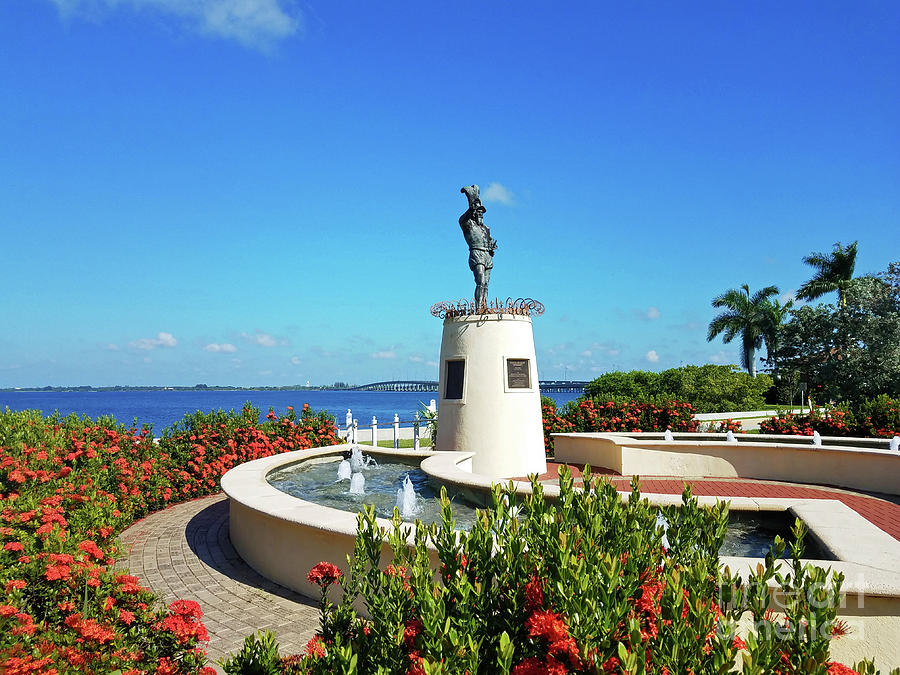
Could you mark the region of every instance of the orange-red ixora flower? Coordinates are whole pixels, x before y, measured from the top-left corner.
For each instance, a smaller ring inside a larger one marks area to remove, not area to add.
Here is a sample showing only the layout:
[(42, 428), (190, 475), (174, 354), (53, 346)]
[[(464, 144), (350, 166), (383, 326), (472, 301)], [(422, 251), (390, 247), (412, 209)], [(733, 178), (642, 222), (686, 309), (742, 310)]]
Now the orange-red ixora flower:
[(307, 642), (306, 649), (306, 654), (313, 658), (317, 658), (324, 657), (326, 653), (326, 648), (321, 636), (319, 635), (315, 635)]
[(320, 586), (325, 587), (340, 580), (342, 573), (338, 567), (332, 563), (323, 561), (315, 565), (310, 571), (307, 576), (309, 582)]

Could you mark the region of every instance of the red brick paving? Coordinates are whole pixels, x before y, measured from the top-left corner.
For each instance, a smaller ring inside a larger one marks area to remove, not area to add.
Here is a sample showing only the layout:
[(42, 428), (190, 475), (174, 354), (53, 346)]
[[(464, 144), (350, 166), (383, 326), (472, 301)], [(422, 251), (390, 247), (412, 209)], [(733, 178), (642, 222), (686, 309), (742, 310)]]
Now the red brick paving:
[[(837, 499), (895, 538), (900, 540), (900, 504), (873, 496), (836, 488), (751, 479), (722, 477), (718, 478), (682, 479), (678, 478), (650, 476), (641, 478), (641, 491), (646, 494), (681, 494), (685, 483), (691, 484), (693, 494), (697, 496), (804, 499)], [(629, 491), (631, 476), (621, 476), (609, 469), (602, 467), (592, 468), (592, 475), (603, 475), (621, 491)], [(560, 463), (547, 462), (548, 471), (537, 478), (543, 482), (557, 480)], [(576, 465), (568, 465), (575, 478), (581, 478), (581, 470)]]

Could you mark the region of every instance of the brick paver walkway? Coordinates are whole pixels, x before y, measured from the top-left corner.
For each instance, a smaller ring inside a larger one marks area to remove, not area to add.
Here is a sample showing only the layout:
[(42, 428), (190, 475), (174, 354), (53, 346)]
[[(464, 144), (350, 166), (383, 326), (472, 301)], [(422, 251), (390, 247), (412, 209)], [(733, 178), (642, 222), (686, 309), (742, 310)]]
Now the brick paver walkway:
[(153, 514), (131, 526), (119, 536), (129, 555), (118, 564), (127, 568), (167, 604), (181, 597), (199, 602), (204, 612), (203, 621), (210, 635), (208, 653), (214, 661), (240, 649), (246, 636), (266, 627), (276, 632), (282, 655), (302, 652), (318, 626), (318, 608), (314, 603), (260, 576), (242, 561), (232, 546), (228, 533), (228, 500), (220, 494), (183, 503)]

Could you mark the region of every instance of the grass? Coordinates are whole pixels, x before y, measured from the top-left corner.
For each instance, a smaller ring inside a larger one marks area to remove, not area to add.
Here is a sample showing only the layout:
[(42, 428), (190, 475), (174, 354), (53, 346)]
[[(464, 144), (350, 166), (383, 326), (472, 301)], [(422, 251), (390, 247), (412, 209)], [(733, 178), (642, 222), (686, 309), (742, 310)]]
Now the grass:
[[(399, 439), (399, 447), (402, 449), (411, 449), (414, 447), (414, 443), (413, 439)], [(393, 448), (393, 440), (380, 440), (378, 443), (378, 447)], [(420, 440), (420, 448), (427, 447), (431, 447), (431, 442), (430, 438), (421, 437)]]

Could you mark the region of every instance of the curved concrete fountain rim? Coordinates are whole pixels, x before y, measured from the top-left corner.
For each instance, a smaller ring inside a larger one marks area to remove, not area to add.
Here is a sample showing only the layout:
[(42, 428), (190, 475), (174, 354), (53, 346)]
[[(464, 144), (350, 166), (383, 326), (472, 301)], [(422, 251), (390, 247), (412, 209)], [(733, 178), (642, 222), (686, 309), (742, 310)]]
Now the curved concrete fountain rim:
[[(727, 500), (735, 510), (757, 511), (768, 510), (786, 510), (806, 521), (815, 532), (817, 522), (833, 523), (835, 518), (852, 518), (854, 527), (873, 528), (890, 540), (887, 551), (860, 550), (858, 541), (846, 542), (830, 537), (822, 542), (842, 559), (828, 562), (827, 567), (845, 573), (844, 593), (900, 598), (900, 574), (891, 567), (885, 568), (885, 562), (896, 561), (899, 542), (880, 530), (840, 502), (833, 500), (788, 499), (732, 497)], [(250, 461), (231, 469), (221, 479), (222, 489), (230, 499), (272, 518), (355, 538), (357, 533), (357, 514), (315, 504), (280, 491), (267, 482), (266, 476), (276, 469), (310, 459), (349, 451), (352, 446), (346, 444), (290, 452)], [(432, 477), (450, 484), (489, 490), (498, 480), (471, 473), (460, 467), (472, 457), (472, 452), (393, 450), (360, 445), (365, 454), (388, 455), (410, 459), (422, 458), (421, 468)], [(642, 494), (653, 505), (681, 504), (681, 496)], [(723, 558), (722, 562), (731, 565), (733, 570), (753, 568), (758, 561), (752, 558)], [(531, 491), (531, 484), (523, 481), (512, 481), (517, 491), (524, 494)], [(547, 497), (559, 496), (559, 486), (545, 484), (542, 489)], [(698, 497), (700, 504), (711, 505), (720, 499), (715, 497)], [(393, 525), (389, 519), (377, 518), (378, 526), (390, 529)], [(838, 551), (834, 548), (836, 543), (843, 544)], [(414, 542), (410, 531), (409, 544)]]
[[(251, 509), (263, 512), (276, 519), (314, 527), (325, 531), (355, 536), (357, 532), (357, 514), (316, 504), (285, 493), (272, 486), (267, 480), (267, 476), (275, 470), (318, 457), (330, 456), (349, 451), (353, 446), (349, 444), (344, 444), (283, 453), (246, 462), (231, 469), (222, 476), (220, 483), (223, 491), (229, 498)], [(426, 459), (433, 451), (389, 450), (359, 445), (365, 454), (386, 455), (410, 459)], [(382, 518), (376, 518), (380, 527), (390, 527), (392, 521)]]
[[(725, 442), (731, 447), (751, 449), (755, 446), (764, 446), (768, 448), (783, 448), (793, 450), (806, 450), (818, 452), (849, 452), (893, 456), (899, 456), (889, 449), (890, 439), (851, 437), (821, 437), (823, 445), (813, 444), (812, 436), (769, 434), (735, 434), (736, 442), (726, 442), (726, 433), (690, 432), (673, 432), (674, 438), (670, 441), (664, 439), (664, 432), (553, 432), (552, 437), (601, 438), (606, 438), (620, 445), (678, 446), (695, 445), (703, 447), (721, 446)], [(860, 447), (851, 444), (857, 442), (863, 445), (882, 445), (886, 447)], [(831, 445), (827, 441), (837, 442)]]

